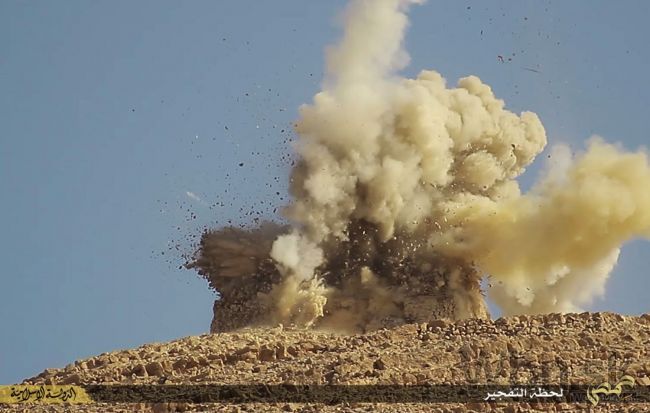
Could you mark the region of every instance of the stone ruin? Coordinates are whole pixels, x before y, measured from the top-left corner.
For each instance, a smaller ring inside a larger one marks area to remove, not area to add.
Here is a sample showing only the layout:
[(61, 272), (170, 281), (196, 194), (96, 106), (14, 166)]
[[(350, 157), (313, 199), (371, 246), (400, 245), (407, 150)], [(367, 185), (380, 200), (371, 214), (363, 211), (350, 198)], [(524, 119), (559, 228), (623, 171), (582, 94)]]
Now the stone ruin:
[[(395, 252), (410, 250), (394, 244), (407, 241), (374, 242), (370, 236), (355, 237), (354, 232), (366, 234), (372, 231), (367, 225), (357, 223), (351, 231), (350, 241), (339, 242), (332, 248), (324, 248), (327, 253), (326, 262), (318, 272), (325, 286), (332, 287), (332, 294), (328, 298), (322, 319), (312, 327), (328, 327), (328, 317), (342, 310), (365, 313), (352, 329), (358, 333), (410, 323), (419, 323), (437, 319), (489, 318), (477, 270), (460, 261), (441, 258), (433, 263), (415, 265), (411, 258)], [(269, 315), (272, 311), (267, 300), (263, 300), (283, 278), (269, 254), (273, 242), (279, 234), (286, 232), (287, 228), (272, 224), (265, 224), (256, 229), (246, 230), (232, 227), (204, 232), (197, 254), (186, 266), (195, 269), (219, 295), (214, 303), (210, 331), (214, 333), (231, 331), (246, 327), (270, 325)], [(390, 315), (383, 314), (369, 303), (378, 290), (364, 290), (360, 276), (368, 268), (381, 282), (381, 293), (391, 307)]]

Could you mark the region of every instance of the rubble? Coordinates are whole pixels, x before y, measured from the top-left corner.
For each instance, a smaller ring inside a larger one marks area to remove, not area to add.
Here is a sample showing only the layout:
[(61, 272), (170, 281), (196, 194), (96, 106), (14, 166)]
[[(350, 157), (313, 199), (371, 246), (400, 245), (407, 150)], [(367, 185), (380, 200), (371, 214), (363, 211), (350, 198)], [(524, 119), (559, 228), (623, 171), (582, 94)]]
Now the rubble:
[[(133, 350), (117, 351), (82, 360), (60, 369), (48, 369), (36, 376), (25, 380), (23, 384), (65, 383), (72, 384), (159, 384), (163, 375), (167, 384), (351, 384), (500, 384), (504, 385), (552, 383), (593, 384), (625, 374), (633, 375), (641, 386), (650, 382), (650, 315), (626, 316), (610, 313), (582, 313), (508, 317), (495, 320), (483, 319), (450, 320), (444, 319), (349, 335), (287, 327), (277, 328), (247, 328), (232, 332), (188, 337), (166, 343), (148, 344)], [(359, 412), (363, 411), (492, 412), (566, 412), (589, 411), (590, 405), (487, 403), (463, 404), (381, 404), (335, 405), (264, 403), (235, 405), (171, 403), (156, 405), (110, 404), (112, 411), (294, 411), (298, 412), (321, 411)], [(605, 403), (590, 411), (617, 412), (647, 411), (648, 406), (619, 403)], [(109, 405), (82, 405), (64, 410), (85, 413), (108, 411)], [(65, 411), (33, 406), (29, 411)], [(22, 408), (14, 406), (2, 411), (17, 412)]]

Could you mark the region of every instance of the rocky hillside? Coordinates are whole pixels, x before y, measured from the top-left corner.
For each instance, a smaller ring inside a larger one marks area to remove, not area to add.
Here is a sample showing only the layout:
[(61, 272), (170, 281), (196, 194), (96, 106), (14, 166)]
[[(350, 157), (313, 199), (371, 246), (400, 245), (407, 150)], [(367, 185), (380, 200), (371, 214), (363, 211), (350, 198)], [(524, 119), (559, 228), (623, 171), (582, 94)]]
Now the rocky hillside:
[[(477, 384), (494, 383), (503, 385), (563, 383), (597, 385), (608, 379), (613, 383), (624, 374), (635, 376), (638, 386), (650, 386), (650, 314), (636, 317), (605, 313), (576, 314), (510, 317), (493, 320), (472, 319), (461, 321), (436, 320), (423, 324), (412, 324), (360, 335), (342, 335), (320, 331), (308, 331), (290, 328), (246, 329), (235, 332), (188, 337), (167, 343), (148, 344), (135, 349), (108, 353), (75, 362), (61, 369), (48, 369), (35, 377), (25, 380), (24, 384), (167, 384), (356, 384)], [(272, 411), (314, 412), (319, 411), (369, 411), (488, 412), (518, 412), (529, 411), (562, 412), (593, 411), (650, 412), (650, 404), (601, 403), (594, 408), (587, 404), (478, 402), (441, 404), (349, 403), (333, 405), (288, 403), (200, 404), (170, 402), (152, 405), (138, 404), (107, 404), (77, 406), (64, 411), (92, 412), (107, 411), (154, 411), (158, 412), (209, 411), (245, 412)], [(56, 411), (51, 407), (13, 407), (1, 411)]]

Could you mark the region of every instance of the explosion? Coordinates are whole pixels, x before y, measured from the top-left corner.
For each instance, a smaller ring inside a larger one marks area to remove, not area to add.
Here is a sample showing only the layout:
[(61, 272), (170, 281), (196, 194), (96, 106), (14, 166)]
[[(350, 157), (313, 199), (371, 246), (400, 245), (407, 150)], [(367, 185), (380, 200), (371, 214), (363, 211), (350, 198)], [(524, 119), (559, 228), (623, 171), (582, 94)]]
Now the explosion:
[(490, 275), (489, 295), (506, 314), (574, 311), (604, 291), (605, 282), (617, 260), (621, 244), (634, 237), (650, 237), (650, 169), (645, 152), (629, 153), (593, 137), (586, 151), (573, 159), (567, 147), (554, 147), (554, 159), (561, 159), (530, 192), (522, 194), (516, 179), (546, 146), (546, 132), (536, 113), (513, 114), (477, 76), (465, 77), (453, 88), (436, 71), (423, 71), (413, 80), (397, 75), (409, 62), (403, 47), (408, 8), (418, 0), (352, 0), (344, 15), (344, 34), (340, 42), (327, 50), (327, 68), (323, 86), (311, 104), (302, 106), (296, 128), (299, 139), (294, 148), (299, 158), (290, 177), (291, 203), (283, 210), (290, 227), (268, 224), (251, 232), (229, 228), (205, 233), (193, 264), (220, 294), (211, 331), (222, 331), (247, 325), (284, 323), (347, 331), (370, 330), (395, 323), (425, 321), (437, 317), (488, 317), (479, 283), (484, 275)]

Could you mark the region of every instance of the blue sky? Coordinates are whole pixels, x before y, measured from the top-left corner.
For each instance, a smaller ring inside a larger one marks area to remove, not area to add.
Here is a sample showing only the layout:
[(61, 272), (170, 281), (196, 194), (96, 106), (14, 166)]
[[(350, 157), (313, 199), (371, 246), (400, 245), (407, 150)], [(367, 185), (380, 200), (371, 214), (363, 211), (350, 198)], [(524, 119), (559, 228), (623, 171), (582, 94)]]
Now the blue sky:
[[(61, 367), (77, 359), (108, 351), (207, 332), (214, 296), (202, 279), (178, 267), (203, 227), (252, 222), (252, 217), (274, 218), (273, 209), (287, 201), (285, 180), (290, 161), (286, 154), (297, 107), (318, 91), (322, 74), (324, 46), (338, 38), (335, 17), (346, 1), (208, 1), (30, 1), (6, 0), (0, 3), (0, 250), (2, 285), (0, 289), (0, 384), (17, 382), (48, 367)], [(413, 60), (403, 74), (412, 76), (422, 69), (438, 69), (453, 85), (458, 77), (474, 73), (490, 84), (511, 110), (537, 112), (546, 127), (550, 143), (566, 142), (578, 149), (589, 135), (598, 134), (631, 150), (647, 144), (650, 127), (650, 51), (648, 47), (650, 2), (642, 1), (433, 1), (412, 10), (412, 25), (406, 41)], [(635, 314), (649, 311), (647, 266), (650, 244), (636, 240), (625, 247), (603, 298), (589, 308)], [(540, 168), (536, 164), (522, 180), (528, 187)]]

